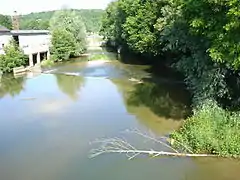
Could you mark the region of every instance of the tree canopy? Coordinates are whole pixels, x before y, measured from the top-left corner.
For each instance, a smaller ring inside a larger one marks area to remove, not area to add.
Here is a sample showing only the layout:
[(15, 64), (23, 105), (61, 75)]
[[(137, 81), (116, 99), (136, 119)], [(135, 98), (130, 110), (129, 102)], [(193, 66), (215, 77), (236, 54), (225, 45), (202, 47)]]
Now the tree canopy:
[[(32, 13), (26, 15), (22, 15), (20, 19), (20, 28), (23, 29), (49, 29), (50, 25), (49, 22), (52, 17), (56, 11), (48, 11), (44, 12)], [(103, 10), (87, 9), (84, 9), (80, 10), (74, 10), (74, 12), (82, 18), (84, 24), (85, 24), (87, 32), (98, 32), (101, 26), (101, 21), (102, 15), (104, 11)]]
[(184, 74), (191, 90), (197, 98), (205, 99), (210, 97), (222, 102), (233, 105), (240, 104), (236, 94), (240, 88), (240, 78), (238, 73), (240, 68), (240, 37), (238, 33), (240, 30), (239, 12), (240, 2), (236, 0), (215, 1), (211, 0), (198, 0), (194, 1), (190, 0), (154, 0), (119, 0), (114, 2), (110, 3), (103, 16), (101, 33), (107, 40), (112, 41), (119, 45), (129, 49), (135, 53), (140, 53), (144, 55), (159, 56), (163, 56), (167, 54), (171, 54), (172, 59), (169, 59), (169, 63)]
[(50, 24), (50, 29), (52, 33), (52, 52), (58, 60), (66, 60), (70, 58), (68, 57), (78, 56), (86, 50), (86, 31), (85, 26), (80, 16), (75, 13), (77, 12), (70, 10), (62, 10), (55, 12), (55, 13), (51, 19)]
[(7, 16), (0, 14), (0, 25), (1, 25), (9, 29), (13, 28), (12, 27), (12, 22), (10, 16)]

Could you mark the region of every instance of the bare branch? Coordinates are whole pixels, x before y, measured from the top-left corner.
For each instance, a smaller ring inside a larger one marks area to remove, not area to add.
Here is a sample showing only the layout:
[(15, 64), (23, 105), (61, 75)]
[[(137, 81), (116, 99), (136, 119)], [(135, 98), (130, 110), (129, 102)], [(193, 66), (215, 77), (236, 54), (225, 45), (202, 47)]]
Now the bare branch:
[[(129, 146), (129, 143), (121, 139), (114, 139), (110, 138), (112, 139), (107, 139), (102, 141), (104, 144), (97, 149), (94, 149), (91, 151), (90, 158), (93, 158), (102, 154), (107, 153), (124, 153), (129, 157), (128, 159), (130, 160), (141, 154), (149, 155), (154, 157), (163, 156), (184, 157), (217, 157), (217, 155), (201, 154), (188, 154), (184, 153), (168, 152), (163, 151), (147, 150), (139, 150), (133, 147), (134, 148), (128, 148), (133, 146)], [(132, 154), (131, 156), (128, 154)], [(102, 142), (101, 141), (97, 141), (100, 142)]]
[[(154, 135), (151, 136), (145, 133), (143, 133), (136, 129), (137, 130), (128, 130), (125, 132), (132, 133), (133, 133), (141, 136), (145, 138), (161, 144), (169, 149), (170, 149), (175, 152), (178, 153), (179, 153), (178, 151), (166, 143), (160, 140), (159, 140), (155, 137), (152, 136)], [(163, 139), (167, 140), (167, 138), (165, 137), (161, 137), (161, 139)]]

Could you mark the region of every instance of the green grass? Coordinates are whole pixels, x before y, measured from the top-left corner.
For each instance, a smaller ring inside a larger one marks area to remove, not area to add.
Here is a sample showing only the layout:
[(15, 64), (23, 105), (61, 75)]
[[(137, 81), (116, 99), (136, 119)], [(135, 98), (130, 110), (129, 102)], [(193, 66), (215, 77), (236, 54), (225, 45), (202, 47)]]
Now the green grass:
[(92, 60), (90, 61), (95, 60), (109, 60), (109, 57), (107, 55), (103, 54), (94, 54), (96, 55), (91, 55), (89, 58), (89, 60)]
[(195, 153), (203, 153), (216, 154), (222, 156), (232, 156), (230, 157), (240, 156), (240, 113), (231, 113), (217, 106), (216, 103), (211, 102), (207, 102), (196, 110), (193, 116), (187, 119), (180, 130), (176, 131), (170, 135), (171, 137), (176, 140), (190, 149)]

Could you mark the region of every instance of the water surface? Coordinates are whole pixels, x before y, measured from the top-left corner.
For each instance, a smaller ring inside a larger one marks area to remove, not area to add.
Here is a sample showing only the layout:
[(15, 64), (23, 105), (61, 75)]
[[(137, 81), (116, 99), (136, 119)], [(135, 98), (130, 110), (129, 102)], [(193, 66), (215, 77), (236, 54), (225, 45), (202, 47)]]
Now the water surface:
[[(125, 137), (137, 147), (145, 149), (155, 148), (165, 150), (160, 146), (130, 134), (121, 133), (127, 129), (138, 129), (145, 132), (150, 132), (157, 136), (166, 136), (182, 124), (182, 120), (189, 112), (189, 95), (182, 84), (159, 77), (157, 82), (147, 70), (148, 66), (131, 65), (123, 64), (115, 60), (114, 56), (111, 56), (113, 61), (108, 63), (89, 64), (78, 59), (55, 67), (53, 71), (30, 78), (24, 77), (17, 78), (3, 77), (0, 84), (0, 173), (0, 180), (75, 180), (79, 179), (86, 180), (121, 180), (125, 179), (134, 180), (160, 180), (238, 180), (240, 175), (240, 162), (235, 160), (200, 158), (193, 159), (187, 158), (174, 158), (164, 157), (158, 158), (140, 157), (130, 161), (123, 155), (111, 154), (100, 156), (93, 159), (88, 158), (89, 152), (93, 147), (89, 142), (93, 141), (98, 138), (113, 137)], [(141, 84), (129, 80), (131, 78), (146, 80)]]

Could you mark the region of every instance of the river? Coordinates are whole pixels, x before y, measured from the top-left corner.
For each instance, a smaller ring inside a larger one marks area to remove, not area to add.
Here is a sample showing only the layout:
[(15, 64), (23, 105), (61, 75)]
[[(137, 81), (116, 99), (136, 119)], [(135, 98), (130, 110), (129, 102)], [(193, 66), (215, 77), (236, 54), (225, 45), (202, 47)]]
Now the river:
[[(99, 138), (122, 137), (140, 149), (149, 150), (153, 148), (157, 150), (167, 150), (159, 145), (132, 134), (126, 134), (125, 129), (137, 129), (143, 132), (147, 132), (157, 136), (166, 136), (174, 130), (180, 127), (190, 110), (189, 95), (182, 83), (166, 76), (155, 76), (149, 70), (149, 66), (143, 65), (133, 65), (119, 62), (116, 55), (103, 50), (98, 52), (108, 55), (110, 62), (105, 63), (87, 62), (80, 58), (57, 66), (43, 73), (30, 78), (26, 76), (15, 78), (9, 76), (1, 78), (0, 90), (0, 180), (7, 180), (117, 180), (227, 180), (238, 180), (240, 176), (240, 162), (235, 160), (215, 158), (183, 158), (163, 157), (155, 158), (140, 156), (130, 161), (124, 154), (105, 154), (91, 159), (88, 154), (94, 146), (91, 142)], [(134, 79), (144, 79), (144, 83), (139, 83)]]

